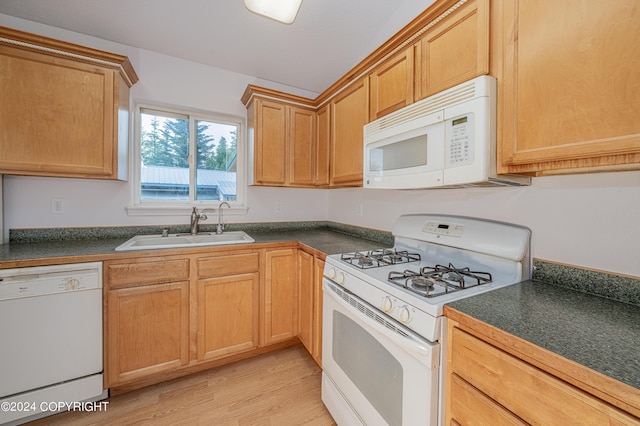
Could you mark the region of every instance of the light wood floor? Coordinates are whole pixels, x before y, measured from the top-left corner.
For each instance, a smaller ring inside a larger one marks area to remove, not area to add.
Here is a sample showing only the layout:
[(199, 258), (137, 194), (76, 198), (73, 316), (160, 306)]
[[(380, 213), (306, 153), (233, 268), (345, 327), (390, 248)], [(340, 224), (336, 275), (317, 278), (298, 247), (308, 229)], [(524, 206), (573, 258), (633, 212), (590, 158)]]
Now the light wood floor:
[(75, 426), (98, 425), (222, 425), (226, 426), (239, 425), (281, 426), (310, 425), (323, 426), (336, 424), (320, 400), (321, 370), (300, 344), (282, 350), (199, 373), (190, 376), (112, 397), (104, 412), (66, 412), (31, 422), (28, 426), (53, 425)]

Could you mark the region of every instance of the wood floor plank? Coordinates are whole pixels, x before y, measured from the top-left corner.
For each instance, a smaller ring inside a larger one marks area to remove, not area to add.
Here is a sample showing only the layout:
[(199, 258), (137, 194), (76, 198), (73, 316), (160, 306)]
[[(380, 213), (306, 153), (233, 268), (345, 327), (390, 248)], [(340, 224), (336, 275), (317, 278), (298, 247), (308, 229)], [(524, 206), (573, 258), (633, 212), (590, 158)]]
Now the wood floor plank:
[(247, 426), (275, 426), (290, 425), (329, 426), (335, 423), (321, 401), (321, 370), (301, 345), (295, 345), (281, 350), (134, 391), (109, 398), (106, 412), (65, 412), (29, 423), (29, 426), (153, 425), (164, 426), (184, 425)]

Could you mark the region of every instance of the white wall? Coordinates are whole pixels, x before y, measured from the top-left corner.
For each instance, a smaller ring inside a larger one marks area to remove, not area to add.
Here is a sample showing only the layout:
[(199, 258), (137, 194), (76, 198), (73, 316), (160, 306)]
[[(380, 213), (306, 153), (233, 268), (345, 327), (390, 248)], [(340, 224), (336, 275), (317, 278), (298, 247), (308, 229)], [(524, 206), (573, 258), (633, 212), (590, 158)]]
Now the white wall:
[[(599, 174), (536, 178), (530, 188), (482, 188), (439, 190), (399, 191), (354, 189), (315, 190), (265, 188), (249, 188), (247, 192), (248, 215), (229, 218), (229, 222), (329, 220), (390, 231), (398, 216), (405, 213), (433, 212), (483, 217), (520, 224), (533, 229), (533, 257), (640, 277), (640, 172)], [(128, 217), (124, 208), (130, 203), (130, 183), (87, 180), (5, 176), (4, 189), (5, 237), (10, 228), (64, 227), (71, 226), (108, 226), (146, 224), (185, 224), (189, 216)], [(239, 99), (248, 83), (267, 84), (252, 77), (233, 73), (77, 34), (6, 16), (0, 14), (0, 24), (128, 55), (141, 79), (130, 92), (134, 101), (156, 102), (244, 116), (246, 112)], [(50, 198), (65, 198), (66, 210), (64, 215), (50, 214)], [(282, 202), (282, 212), (275, 212), (275, 201)], [(357, 214), (357, 203), (362, 203), (363, 217)]]

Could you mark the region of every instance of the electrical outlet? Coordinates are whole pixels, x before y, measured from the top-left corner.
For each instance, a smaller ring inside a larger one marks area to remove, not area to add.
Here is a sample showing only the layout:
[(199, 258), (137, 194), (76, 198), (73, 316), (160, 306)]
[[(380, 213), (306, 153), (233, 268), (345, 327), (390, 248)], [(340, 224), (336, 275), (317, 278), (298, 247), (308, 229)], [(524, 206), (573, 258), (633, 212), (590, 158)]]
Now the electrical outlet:
[(51, 213), (54, 214), (64, 214), (65, 210), (65, 206), (64, 199), (58, 198), (52, 198), (51, 201)]
[(275, 204), (275, 212), (277, 213), (281, 213), (283, 210), (283, 202), (281, 201), (276, 201)]
[(363, 210), (363, 203), (356, 203), (356, 215), (362, 217), (364, 213)]

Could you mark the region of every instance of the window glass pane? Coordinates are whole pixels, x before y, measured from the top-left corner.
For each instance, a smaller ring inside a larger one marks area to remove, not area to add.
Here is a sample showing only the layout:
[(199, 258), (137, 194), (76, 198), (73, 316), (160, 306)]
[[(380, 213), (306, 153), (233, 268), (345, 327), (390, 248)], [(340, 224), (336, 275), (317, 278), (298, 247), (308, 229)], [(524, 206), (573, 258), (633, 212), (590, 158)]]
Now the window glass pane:
[(236, 125), (227, 124), (201, 120), (195, 120), (196, 130), (196, 200), (214, 200), (237, 201), (236, 184), (236, 159), (237, 137), (238, 130)]
[(189, 200), (189, 120), (184, 118), (168, 117), (148, 111), (140, 113), (141, 121), (141, 157), (140, 196), (142, 201), (149, 200)]

